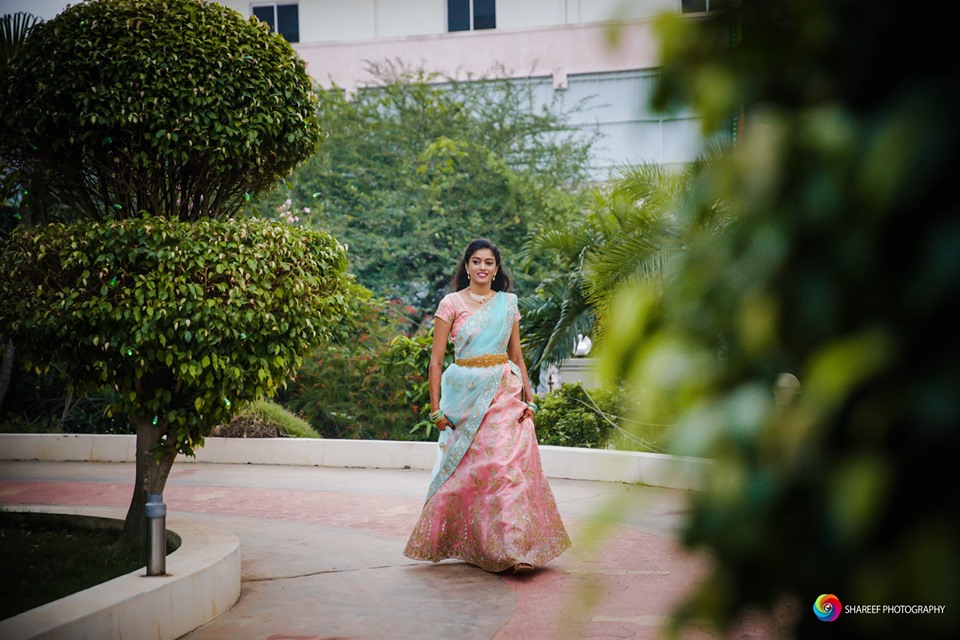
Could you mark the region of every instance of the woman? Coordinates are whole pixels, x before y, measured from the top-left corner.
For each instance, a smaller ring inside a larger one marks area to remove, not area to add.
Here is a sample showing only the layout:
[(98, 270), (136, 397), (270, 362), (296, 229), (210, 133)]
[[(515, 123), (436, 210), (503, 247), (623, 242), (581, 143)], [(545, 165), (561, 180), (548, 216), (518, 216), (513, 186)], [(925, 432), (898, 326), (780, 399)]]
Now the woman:
[[(562, 553), (571, 543), (558, 512), (553, 494), (542, 471), (533, 420), (536, 410), (521, 350), (517, 296), (510, 292), (510, 279), (503, 268), (499, 249), (487, 239), (476, 239), (467, 246), (447, 296), (442, 300), (435, 315), (434, 339), (429, 374), (432, 419), (440, 431), (438, 459), (434, 468), (423, 511), (403, 552), (410, 558), (436, 561), (455, 557), (492, 572), (532, 570)], [(443, 371), (443, 360), (448, 338), (454, 342), (456, 362)]]

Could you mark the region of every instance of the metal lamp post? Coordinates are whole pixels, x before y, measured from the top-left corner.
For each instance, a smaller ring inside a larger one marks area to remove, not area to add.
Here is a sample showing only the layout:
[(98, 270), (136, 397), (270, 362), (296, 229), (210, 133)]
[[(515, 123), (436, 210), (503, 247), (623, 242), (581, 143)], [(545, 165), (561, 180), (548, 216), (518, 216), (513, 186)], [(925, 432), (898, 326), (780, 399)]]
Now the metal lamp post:
[(162, 498), (162, 493), (149, 493), (145, 507), (145, 514), (148, 526), (148, 549), (147, 576), (161, 576), (166, 575), (165, 567), (166, 551), (166, 531), (165, 527), (166, 507)]

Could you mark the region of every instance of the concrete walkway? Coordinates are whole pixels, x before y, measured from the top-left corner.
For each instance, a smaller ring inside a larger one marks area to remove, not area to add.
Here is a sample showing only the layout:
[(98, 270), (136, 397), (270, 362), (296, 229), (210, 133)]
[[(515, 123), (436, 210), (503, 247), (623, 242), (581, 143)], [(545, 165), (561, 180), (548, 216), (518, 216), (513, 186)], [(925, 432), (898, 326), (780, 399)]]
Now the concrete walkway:
[[(551, 485), (575, 547), (540, 570), (523, 576), (493, 575), (460, 562), (420, 563), (405, 558), (401, 551), (421, 509), (428, 476), (426, 471), (199, 463), (175, 465), (163, 496), (171, 513), (202, 520), (233, 532), (241, 541), (243, 585), (240, 600), (227, 614), (184, 637), (190, 640), (312, 640), (347, 638), (370, 640), (616, 638), (661, 639), (668, 615), (705, 574), (706, 559), (683, 552), (673, 536), (684, 519), (687, 494), (683, 491), (612, 483), (551, 479)], [(0, 462), (0, 505), (50, 504), (127, 507), (135, 468), (131, 463)], [(780, 620), (758, 616), (745, 618), (732, 637), (746, 639), (779, 638)], [(683, 639), (717, 638), (716, 632), (701, 624), (684, 630)]]

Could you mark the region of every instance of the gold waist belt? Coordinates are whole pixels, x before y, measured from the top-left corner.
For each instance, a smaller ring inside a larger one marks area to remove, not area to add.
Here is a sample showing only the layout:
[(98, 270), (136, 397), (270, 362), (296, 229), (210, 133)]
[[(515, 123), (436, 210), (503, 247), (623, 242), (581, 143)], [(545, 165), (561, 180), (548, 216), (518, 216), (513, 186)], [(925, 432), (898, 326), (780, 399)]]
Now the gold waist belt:
[(468, 367), (489, 367), (503, 364), (507, 362), (508, 358), (507, 354), (486, 354), (480, 356), (455, 360), (456, 365)]

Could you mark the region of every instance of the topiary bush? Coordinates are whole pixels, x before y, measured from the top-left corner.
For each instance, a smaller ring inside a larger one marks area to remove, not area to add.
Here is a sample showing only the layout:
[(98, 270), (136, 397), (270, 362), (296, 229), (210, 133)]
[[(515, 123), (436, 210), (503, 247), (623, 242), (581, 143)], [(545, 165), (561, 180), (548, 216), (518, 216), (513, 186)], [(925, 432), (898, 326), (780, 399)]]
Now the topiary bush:
[(2, 289), (1, 328), (29, 365), (60, 365), (80, 393), (94, 385), (111, 386), (120, 394), (113, 408), (130, 416), (137, 429), (137, 485), (126, 520), (122, 542), (143, 540), (143, 506), (147, 492), (161, 493), (176, 452), (190, 453), (208, 431), (236, 411), (236, 401), (270, 395), (341, 312), (344, 253), (325, 233), (312, 235), (258, 222), (211, 222), (209, 218), (228, 217), (261, 191), (270, 189), (316, 149), (320, 136), (314, 92), (304, 64), (287, 42), (267, 27), (217, 3), (194, 0), (92, 0), (68, 7), (54, 18), (33, 28), (11, 62), (0, 69), (0, 167), (31, 188), (25, 210), (32, 210), (31, 200), (56, 202), (97, 223), (89, 226), (51, 225), (13, 235), (0, 261), (8, 278)]
[(274, 394), (289, 372), (300, 365), (303, 352), (329, 334), (323, 318), (337, 318), (345, 304), (341, 294), (346, 263), (344, 250), (326, 234), (299, 229), (278, 222), (255, 220), (207, 220), (191, 223), (148, 217), (128, 221), (71, 225), (55, 224), (38, 230), (16, 229), (0, 256), (0, 270), (19, 274), (21, 280), (0, 283), (0, 320), (17, 340), (26, 366), (40, 370), (49, 367), (49, 353), (82, 393), (109, 385), (121, 392), (111, 411), (171, 427), (165, 449), (189, 454), (212, 426), (230, 418), (232, 404)]
[(255, 193), (272, 188), (302, 160), (314, 152), (320, 138), (316, 99), (303, 61), (282, 36), (271, 32), (269, 26), (217, 3), (194, 0), (90, 0), (70, 6), (53, 19), (34, 26), (19, 53), (0, 72), (0, 156), (18, 170), (23, 183), (41, 182), (59, 199), (92, 218), (139, 216), (142, 210), (189, 220), (211, 215), (232, 215)]
[(37, 229), (17, 228), (0, 253), (0, 272), (18, 275), (0, 281), (0, 324), (18, 344), (18, 354), (27, 366), (41, 372), (57, 366), (81, 394), (109, 387), (118, 393), (107, 414), (128, 416), (138, 435), (138, 461), (151, 471), (149, 490), (160, 491), (177, 453), (191, 454), (213, 427), (227, 421), (242, 403), (271, 396), (302, 361), (302, 355), (328, 336), (347, 305), (342, 291), (347, 287), (345, 250), (327, 234), (304, 230), (277, 221), (205, 219), (195, 222), (146, 217), (131, 220), (49, 225)]

